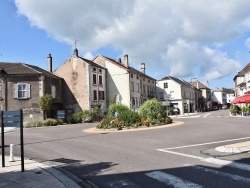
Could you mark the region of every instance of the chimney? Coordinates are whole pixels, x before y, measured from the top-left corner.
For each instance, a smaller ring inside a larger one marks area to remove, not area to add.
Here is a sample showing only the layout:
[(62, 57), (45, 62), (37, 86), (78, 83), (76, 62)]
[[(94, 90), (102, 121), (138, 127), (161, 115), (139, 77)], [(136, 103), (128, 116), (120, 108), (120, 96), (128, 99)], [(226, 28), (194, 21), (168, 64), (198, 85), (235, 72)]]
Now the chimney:
[(122, 61), (121, 63), (121, 58), (118, 58), (118, 61), (121, 65)]
[(78, 49), (76, 48), (75, 47), (74, 54), (77, 58), (78, 56)]
[(48, 54), (48, 58), (47, 56), (48, 60), (48, 71), (51, 72), (52, 72), (52, 58), (51, 54)]
[(146, 70), (145, 66), (145, 63), (141, 63), (141, 72), (145, 74), (145, 68)]
[(199, 89), (199, 83), (197, 79), (197, 89)]
[(125, 56), (124, 54), (124, 64), (128, 69), (129, 66), (128, 57), (127, 53)]

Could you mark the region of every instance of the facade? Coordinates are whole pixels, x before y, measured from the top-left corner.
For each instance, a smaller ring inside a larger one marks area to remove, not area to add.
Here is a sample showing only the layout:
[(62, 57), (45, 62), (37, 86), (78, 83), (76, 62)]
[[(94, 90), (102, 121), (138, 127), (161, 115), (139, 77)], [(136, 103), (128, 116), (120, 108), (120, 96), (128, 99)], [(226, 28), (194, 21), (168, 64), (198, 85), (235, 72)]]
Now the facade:
[[(52, 103), (52, 112), (48, 117), (55, 117), (56, 110), (62, 110), (62, 79), (51, 72), (42, 69), (36, 66), (26, 64), (22, 63), (14, 63), (0, 62), (0, 106), (1, 110), (5, 111), (9, 111), (23, 109), (23, 120), (26, 121), (43, 120), (44, 116), (43, 112), (39, 109), (38, 104), (39, 99), (46, 94), (51, 94), (53, 98)], [(49, 54), (48, 61), (52, 68), (52, 58)]]
[(212, 102), (211, 89), (206, 86), (198, 81), (197, 79), (195, 82), (189, 82), (189, 84), (193, 85), (193, 86), (202, 91), (202, 98), (199, 98), (199, 104), (198, 111), (203, 111), (212, 110)]
[(222, 89), (226, 94), (226, 101), (227, 99), (226, 103), (229, 108), (231, 102), (232, 101), (235, 99), (235, 94), (234, 89), (232, 89), (222, 88)]
[(163, 105), (164, 105), (180, 109), (180, 113), (186, 113), (193, 112), (197, 111), (198, 101), (198, 100), (201, 95), (201, 90), (198, 89), (181, 79), (170, 76), (166, 76), (157, 82), (157, 92), (158, 96), (157, 98), (162, 101), (163, 101)]
[(248, 63), (241, 71), (237, 73), (238, 74), (234, 77), (233, 81), (234, 79), (235, 87), (235, 97), (241, 96), (247, 93), (250, 93), (250, 63)]
[[(107, 112), (106, 97), (107, 99), (106, 86), (106, 69), (103, 67), (91, 61), (78, 56), (78, 51), (79, 50), (75, 49), (74, 54), (59, 67), (53, 72), (64, 79), (63, 88), (63, 105), (66, 110), (70, 113), (97, 108), (101, 114), (105, 114)], [(98, 105), (101, 105), (99, 110)]]
[(111, 100), (115, 98), (117, 103), (121, 103), (127, 106), (131, 109), (138, 110), (142, 103), (143, 103), (148, 99), (155, 98), (156, 94), (155, 92), (156, 86), (156, 80), (153, 78), (145, 74), (145, 64), (141, 63), (141, 72), (129, 66), (129, 62), (128, 55), (124, 55), (124, 64), (122, 64), (120, 57), (117, 62), (113, 59), (100, 55), (98, 55), (93, 61), (101, 66), (105, 67), (107, 70), (107, 93), (108, 99), (107, 97), (108, 107), (111, 103)]
[(212, 93), (212, 102), (213, 106), (217, 106), (219, 110), (220, 107), (221, 108), (222, 105), (226, 105), (227, 103), (227, 96), (225, 92), (221, 89), (216, 89), (218, 90), (213, 90)]

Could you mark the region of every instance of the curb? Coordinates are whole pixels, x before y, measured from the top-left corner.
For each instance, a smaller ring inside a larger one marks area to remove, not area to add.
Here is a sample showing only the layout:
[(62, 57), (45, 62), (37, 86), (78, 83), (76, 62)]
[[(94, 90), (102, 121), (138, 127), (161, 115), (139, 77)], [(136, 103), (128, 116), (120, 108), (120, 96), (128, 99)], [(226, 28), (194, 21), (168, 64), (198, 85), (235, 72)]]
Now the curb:
[(221, 146), (215, 148), (215, 150), (219, 152), (230, 153), (238, 153), (249, 152), (250, 150), (250, 141), (246, 141), (248, 142), (243, 142), (229, 145)]

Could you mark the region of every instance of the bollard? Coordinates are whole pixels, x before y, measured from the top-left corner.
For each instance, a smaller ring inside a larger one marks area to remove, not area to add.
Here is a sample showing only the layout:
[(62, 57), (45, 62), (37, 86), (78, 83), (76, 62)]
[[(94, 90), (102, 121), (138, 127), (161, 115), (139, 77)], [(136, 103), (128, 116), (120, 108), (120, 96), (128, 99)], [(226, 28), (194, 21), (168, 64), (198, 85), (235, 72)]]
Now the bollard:
[(10, 155), (9, 162), (15, 162), (14, 156), (13, 152), (14, 154), (13, 149), (14, 145), (12, 144), (10, 144)]

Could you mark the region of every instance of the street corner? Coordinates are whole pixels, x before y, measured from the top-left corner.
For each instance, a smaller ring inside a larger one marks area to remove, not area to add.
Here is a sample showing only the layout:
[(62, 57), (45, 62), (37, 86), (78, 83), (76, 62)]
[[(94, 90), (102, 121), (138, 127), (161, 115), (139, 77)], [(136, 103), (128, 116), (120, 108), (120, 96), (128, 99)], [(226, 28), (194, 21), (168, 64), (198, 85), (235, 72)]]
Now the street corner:
[(84, 128), (83, 132), (90, 133), (114, 133), (119, 132), (119, 133), (123, 132), (140, 131), (156, 129), (172, 127), (182, 125), (185, 123), (181, 121), (174, 121), (170, 124), (163, 125), (159, 125), (147, 127), (132, 128), (119, 130), (117, 129), (97, 129), (96, 127), (85, 129)]
[(215, 150), (219, 152), (225, 153), (229, 153), (233, 154), (242, 153), (249, 152), (250, 150), (250, 141), (246, 141), (246, 142), (235, 143), (233, 144), (222, 146), (216, 147)]

